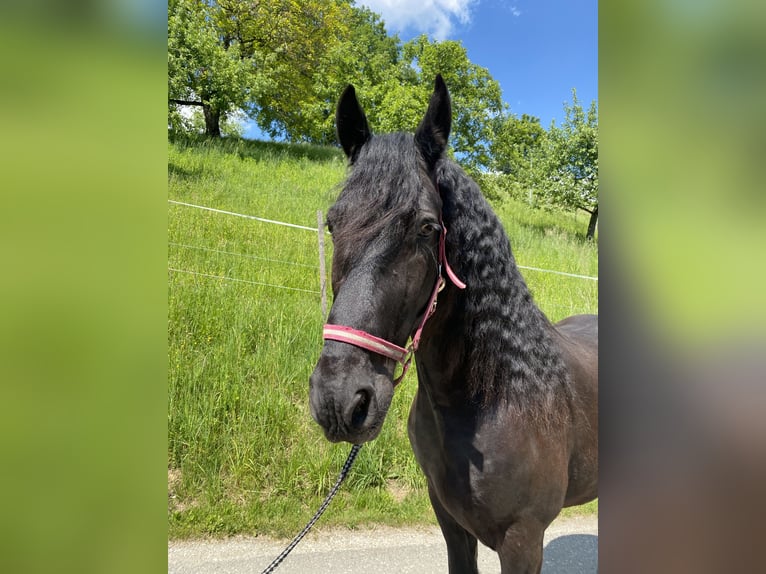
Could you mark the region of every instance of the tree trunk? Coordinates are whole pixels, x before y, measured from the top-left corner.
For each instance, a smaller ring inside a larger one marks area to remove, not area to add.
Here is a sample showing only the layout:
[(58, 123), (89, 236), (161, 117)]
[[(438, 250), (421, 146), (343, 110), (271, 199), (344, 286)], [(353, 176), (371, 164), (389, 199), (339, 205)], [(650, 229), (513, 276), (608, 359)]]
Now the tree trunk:
[(590, 219), (586, 236), (586, 240), (593, 240), (594, 238), (598, 216), (598, 205), (592, 210)]
[(214, 137), (221, 137), (220, 124), (221, 114), (219, 110), (214, 109), (210, 106), (206, 104), (203, 104), (203, 112), (205, 121), (206, 135)]

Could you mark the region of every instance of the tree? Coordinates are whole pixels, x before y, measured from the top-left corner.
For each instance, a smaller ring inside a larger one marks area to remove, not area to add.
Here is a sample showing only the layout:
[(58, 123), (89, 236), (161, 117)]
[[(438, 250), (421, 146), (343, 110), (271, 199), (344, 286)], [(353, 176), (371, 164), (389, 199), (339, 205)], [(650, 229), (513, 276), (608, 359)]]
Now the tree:
[(447, 82), (453, 102), (453, 131), (450, 139), (453, 149), (469, 167), (478, 168), (488, 162), (491, 128), (487, 126), (491, 117), (504, 109), (499, 86), (486, 69), (471, 63), (460, 41), (430, 42), (425, 35), (402, 45), (397, 35), (390, 36), (379, 16), (370, 10), (353, 6), (348, 21), (348, 36), (340, 40), (333, 49), (327, 51), (315, 76), (314, 95), (300, 104), (302, 123), (282, 123), (283, 132), (289, 139), (325, 143), (335, 143), (334, 111), (339, 95), (348, 84), (354, 84), (361, 103), (367, 112), (370, 125), (382, 133), (414, 130), (422, 117), (424, 104), (432, 93), (434, 77), (440, 72)]
[(347, 22), (348, 34), (339, 40), (334, 47), (326, 52), (314, 76), (313, 96), (310, 101), (303, 103), (301, 109), (305, 121), (300, 131), (293, 125), (284, 125), (284, 131), (292, 140), (302, 140), (323, 144), (332, 144), (336, 142), (335, 127), (335, 109), (339, 96), (348, 84), (354, 84), (363, 107), (368, 110), (378, 110), (381, 101), (380, 94), (386, 93), (380, 87), (397, 72), (396, 67), (400, 57), (400, 41), (397, 35), (388, 35), (385, 25), (379, 16), (367, 8), (352, 6)]
[[(477, 172), (491, 165), (490, 143), (493, 139), (493, 120), (507, 109), (507, 105), (503, 101), (499, 83), (493, 79), (488, 70), (471, 62), (468, 58), (466, 48), (458, 41), (431, 42), (424, 34), (403, 45), (398, 78), (394, 78), (400, 88), (390, 80), (385, 87), (388, 98), (384, 102), (382, 123), (386, 128), (412, 130), (417, 124), (417, 120), (422, 114), (423, 102), (427, 101), (432, 90), (434, 77), (440, 73), (449, 87), (453, 116), (450, 144), (456, 155), (470, 171)], [(397, 125), (396, 118), (407, 120), (407, 125)], [(412, 86), (413, 90), (405, 90), (405, 86)]]
[(540, 124), (539, 118), (524, 114), (520, 118), (512, 114), (505, 114), (495, 119), (494, 137), (490, 144), (490, 151), (492, 160), (491, 167), (493, 174), (487, 183), (494, 184), (512, 195), (519, 195), (524, 191), (532, 204), (534, 193), (540, 179), (538, 174), (542, 166), (540, 162), (541, 155), (546, 145), (547, 132)]
[(552, 203), (566, 208), (581, 209), (591, 214), (586, 236), (589, 240), (594, 238), (598, 215), (598, 111), (595, 99), (586, 113), (577, 98), (576, 90), (572, 89), (573, 104), (564, 103), (564, 108), (566, 116), (561, 128), (552, 125), (549, 131), (550, 142), (548, 164), (550, 168), (542, 186), (543, 192)]
[(222, 40), (215, 22), (215, 6), (200, 0), (170, 0), (168, 19), (168, 87), (170, 124), (177, 124), (176, 105), (190, 105), (202, 107), (207, 135), (221, 136), (220, 121), (226, 114), (245, 104), (249, 94), (249, 64), (242, 56), (239, 44), (232, 39)]
[(523, 179), (523, 174), (528, 171), (530, 162), (533, 156), (542, 145), (545, 135), (545, 130), (540, 124), (539, 118), (524, 114), (520, 118), (510, 114), (499, 118), (491, 146), (494, 167), (503, 173), (515, 175), (519, 179)]
[(580, 209), (589, 213), (590, 217), (586, 237), (593, 240), (598, 217), (598, 116), (597, 103), (593, 101), (588, 111), (584, 111), (577, 97), (576, 90), (572, 90), (572, 104), (564, 103), (565, 119), (560, 128), (553, 123), (548, 130), (543, 129), (538, 119), (525, 114), (520, 118), (510, 114), (496, 118), (491, 149), (491, 173), (482, 177), (492, 192), (502, 191), (516, 196), (525, 191), (530, 203), (571, 210)]
[(169, 124), (181, 125), (175, 106), (184, 105), (200, 106), (204, 113), (207, 134), (220, 137), (222, 119), (241, 108), (271, 137), (282, 136), (289, 140), (322, 143), (334, 142), (334, 112), (337, 98), (348, 83), (355, 84), (374, 128), (383, 132), (415, 130), (431, 91), (434, 78), (440, 72), (447, 82), (453, 99), (452, 147), (456, 155), (475, 172), (489, 165), (493, 118), (505, 111), (499, 86), (486, 69), (471, 63), (460, 41), (432, 42), (424, 35), (403, 45), (397, 36), (389, 36), (380, 17), (368, 9), (356, 6), (349, 0), (170, 0), (168, 27)]
[(219, 136), (221, 117), (241, 107), (256, 120), (260, 127), (273, 136), (286, 129), (299, 133), (306, 131), (301, 105), (312, 102), (315, 72), (325, 54), (347, 35), (347, 21), (351, 8), (348, 0), (184, 0), (171, 0), (169, 4), (168, 35), (168, 67), (170, 112), (177, 105), (195, 105), (204, 108), (208, 135)]
[(460, 42), (430, 42), (425, 35), (402, 45), (397, 36), (389, 36), (380, 17), (366, 8), (353, 7), (348, 23), (349, 35), (325, 54), (315, 75), (314, 94), (299, 105), (301, 122), (281, 122), (282, 131), (289, 139), (323, 143), (335, 143), (334, 111), (340, 93), (349, 83), (355, 86), (361, 103), (367, 111), (369, 124), (382, 133), (401, 131), (414, 131), (423, 114), (423, 107), (432, 92), (434, 77), (441, 72), (449, 87), (453, 103), (453, 127), (450, 139), (453, 150), (469, 168), (478, 169), (489, 162), (489, 143), (492, 137), (491, 118), (505, 109), (499, 86), (486, 69), (469, 62), (465, 49)]
[(274, 137), (282, 135), (292, 140), (312, 140), (311, 135), (315, 128), (315, 117), (309, 112), (317, 106), (318, 98), (316, 87), (323, 62), (329, 54), (349, 38), (352, 9), (349, 0), (219, 0), (227, 16), (228, 31), (237, 37), (248, 54), (257, 64), (254, 70), (257, 80), (250, 103), (246, 109), (263, 131)]

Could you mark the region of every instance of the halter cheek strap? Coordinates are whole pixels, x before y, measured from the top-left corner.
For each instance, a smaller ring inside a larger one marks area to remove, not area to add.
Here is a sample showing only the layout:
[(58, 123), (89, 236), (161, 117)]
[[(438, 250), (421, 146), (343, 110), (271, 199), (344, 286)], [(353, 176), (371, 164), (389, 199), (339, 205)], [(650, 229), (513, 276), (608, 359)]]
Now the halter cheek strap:
[[(448, 276), (451, 281), (457, 288), (462, 290), (466, 288), (466, 284), (459, 279), (450, 266), (446, 256), (446, 238), (447, 230), (440, 218), (440, 224), (442, 228), (442, 232), (439, 244), (439, 266), (444, 265)], [(441, 290), (442, 289), (438, 289), (437, 292)]]
[(405, 348), (363, 331), (346, 326), (330, 324), (326, 324), (323, 329), (323, 339), (343, 342), (378, 354), (395, 361), (402, 365), (402, 372), (394, 381), (394, 387), (403, 379), (410, 366), (414, 353), (418, 348), (422, 332), (427, 320), (432, 316), (436, 309), (438, 293), (445, 287), (445, 281), (442, 275), (442, 267), (446, 268), (447, 276), (458, 289), (465, 289), (466, 285), (457, 276), (451, 268), (446, 257), (446, 236), (447, 230), (440, 219), (442, 231), (439, 242), (438, 269), (437, 281), (427, 305), (426, 311), (420, 324), (415, 332), (409, 345)]

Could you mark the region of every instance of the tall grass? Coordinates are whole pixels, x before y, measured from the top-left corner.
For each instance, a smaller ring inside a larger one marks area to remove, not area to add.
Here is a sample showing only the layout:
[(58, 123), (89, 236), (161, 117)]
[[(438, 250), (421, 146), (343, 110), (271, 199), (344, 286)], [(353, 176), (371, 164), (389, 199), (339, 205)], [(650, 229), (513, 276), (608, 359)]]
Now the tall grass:
[[(530, 267), (592, 277), (598, 277), (598, 254), (596, 244), (585, 239), (589, 215), (583, 212), (575, 213), (549, 212), (531, 209), (524, 204), (512, 199), (494, 203), (494, 207), (507, 232), (517, 264), (523, 267)], [(521, 270), (537, 304), (553, 322), (575, 313), (598, 313), (598, 281), (522, 268)]]
[[(208, 533), (265, 533), (289, 536), (308, 518), (335, 479), (349, 448), (328, 443), (310, 416), (307, 403), (308, 378), (322, 346), (316, 233), (169, 204), (168, 288), (169, 304), (168, 346), (169, 350), (168, 466), (170, 535), (175, 537)], [(346, 170), (341, 152), (331, 148), (228, 140), (185, 139), (169, 142), (168, 198), (316, 228), (316, 210), (326, 210), (335, 199)], [(397, 390), (381, 436), (362, 450), (345, 488), (321, 523), (353, 525), (371, 522), (407, 524), (433, 521), (423, 478), (410, 451), (405, 422), (416, 384), (414, 373)], [(572, 216), (532, 212), (511, 201), (497, 206), (520, 264), (591, 275), (597, 274), (597, 249), (582, 239), (586, 223)], [(524, 272), (539, 304), (554, 320), (574, 312), (597, 312), (596, 282), (531, 271)]]

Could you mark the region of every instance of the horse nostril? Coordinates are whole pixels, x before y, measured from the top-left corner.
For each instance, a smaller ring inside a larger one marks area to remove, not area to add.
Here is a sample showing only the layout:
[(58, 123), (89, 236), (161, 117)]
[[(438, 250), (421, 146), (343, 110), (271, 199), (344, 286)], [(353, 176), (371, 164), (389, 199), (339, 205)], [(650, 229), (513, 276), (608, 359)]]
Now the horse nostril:
[(367, 418), (368, 413), (371, 400), (371, 393), (367, 390), (360, 390), (355, 394), (351, 419), (351, 426), (354, 428), (358, 428), (362, 426)]

